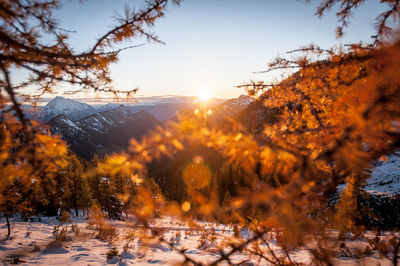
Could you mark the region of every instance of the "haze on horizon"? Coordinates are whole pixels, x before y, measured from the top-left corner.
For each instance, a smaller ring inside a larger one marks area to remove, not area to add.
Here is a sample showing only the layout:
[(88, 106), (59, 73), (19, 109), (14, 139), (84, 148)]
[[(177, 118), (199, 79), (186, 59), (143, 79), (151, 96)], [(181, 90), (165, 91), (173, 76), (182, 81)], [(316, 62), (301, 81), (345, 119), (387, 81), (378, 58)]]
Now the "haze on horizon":
[[(165, 18), (156, 21), (154, 29), (152, 29), (165, 44), (148, 43), (144, 40), (137, 40), (127, 45), (145, 45), (124, 51), (120, 55), (120, 59), (111, 69), (114, 87), (119, 90), (139, 88), (137, 96), (174, 95), (196, 96), (207, 90), (209, 96), (223, 98), (237, 97), (245, 91), (234, 87), (250, 80), (272, 80), (280, 78), (277, 74), (254, 74), (254, 72), (267, 69), (267, 63), (278, 55), (311, 43), (327, 48), (341, 44), (363, 41), (368, 43), (374, 31), (373, 21), (377, 13), (382, 9), (383, 5), (368, 2), (358, 9), (343, 39), (337, 40), (334, 32), (337, 22), (334, 12), (329, 13), (320, 19), (314, 15), (317, 3), (306, 4), (302, 1), (284, 0), (185, 0), (180, 7), (171, 6)], [(76, 50), (85, 50), (104, 32), (113, 24), (113, 17), (123, 13), (124, 5), (141, 5), (144, 1), (114, 0), (88, 0), (81, 3), (77, 1), (64, 1), (63, 5), (56, 15), (62, 27), (76, 32), (70, 34), (71, 43)], [(75, 97), (91, 97), (80, 94)]]

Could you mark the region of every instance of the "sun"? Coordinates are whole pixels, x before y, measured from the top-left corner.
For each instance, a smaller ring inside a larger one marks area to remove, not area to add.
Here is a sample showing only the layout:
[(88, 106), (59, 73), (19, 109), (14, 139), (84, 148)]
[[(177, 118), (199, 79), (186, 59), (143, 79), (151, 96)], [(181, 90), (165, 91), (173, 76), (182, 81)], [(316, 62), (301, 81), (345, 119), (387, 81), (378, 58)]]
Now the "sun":
[(209, 95), (208, 91), (203, 90), (203, 91), (200, 92), (198, 96), (200, 100), (204, 102), (209, 100), (210, 99), (210, 95)]

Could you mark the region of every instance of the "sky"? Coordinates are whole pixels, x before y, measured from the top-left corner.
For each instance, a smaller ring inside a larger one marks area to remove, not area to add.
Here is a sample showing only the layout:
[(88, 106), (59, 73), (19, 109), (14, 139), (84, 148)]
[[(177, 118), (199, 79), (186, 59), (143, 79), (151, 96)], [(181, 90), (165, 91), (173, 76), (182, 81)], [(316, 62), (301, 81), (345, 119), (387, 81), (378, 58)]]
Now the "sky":
[[(326, 48), (340, 44), (363, 41), (367, 43), (374, 32), (374, 19), (384, 7), (376, 1), (369, 1), (356, 11), (344, 38), (340, 40), (335, 39), (335, 28), (338, 24), (334, 12), (329, 13), (320, 19), (314, 15), (318, 1), (314, 1), (309, 4), (295, 0), (186, 0), (179, 7), (170, 5), (165, 18), (156, 21), (156, 26), (152, 29), (165, 44), (146, 43), (142, 40), (134, 40), (131, 44), (144, 44), (146, 45), (121, 52), (119, 62), (111, 67), (114, 88), (127, 90), (139, 87), (138, 95), (150, 96), (159, 95), (198, 95), (206, 91), (212, 96), (225, 98), (236, 97), (244, 93), (243, 89), (234, 87), (250, 80), (272, 80), (278, 78), (271, 74), (255, 74), (254, 72), (267, 69), (267, 64), (278, 55), (284, 56), (286, 52), (307, 44), (314, 43)], [(123, 5), (140, 6), (143, 1), (113, 0), (88, 0), (81, 3), (76, 0), (66, 0), (56, 15), (62, 27), (77, 32), (70, 35), (72, 45), (78, 51), (89, 48), (102, 33), (111, 28), (116, 12), (123, 13)]]

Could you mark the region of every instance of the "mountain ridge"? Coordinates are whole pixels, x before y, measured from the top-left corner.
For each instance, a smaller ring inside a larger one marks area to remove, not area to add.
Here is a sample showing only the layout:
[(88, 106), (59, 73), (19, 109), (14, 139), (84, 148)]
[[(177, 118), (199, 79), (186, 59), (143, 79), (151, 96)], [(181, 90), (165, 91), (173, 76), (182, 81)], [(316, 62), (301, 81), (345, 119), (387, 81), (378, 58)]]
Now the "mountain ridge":
[(82, 158), (89, 160), (96, 154), (101, 157), (109, 153), (121, 151), (127, 147), (131, 138), (140, 139), (150, 130), (161, 123), (156, 118), (146, 111), (144, 111), (132, 114), (126, 106), (121, 105), (116, 108), (101, 112), (95, 113), (80, 119), (81, 120), (74, 121), (64, 114), (60, 114), (48, 122), (51, 128), (51, 133), (60, 135), (67, 143), (70, 147), (72, 151)]

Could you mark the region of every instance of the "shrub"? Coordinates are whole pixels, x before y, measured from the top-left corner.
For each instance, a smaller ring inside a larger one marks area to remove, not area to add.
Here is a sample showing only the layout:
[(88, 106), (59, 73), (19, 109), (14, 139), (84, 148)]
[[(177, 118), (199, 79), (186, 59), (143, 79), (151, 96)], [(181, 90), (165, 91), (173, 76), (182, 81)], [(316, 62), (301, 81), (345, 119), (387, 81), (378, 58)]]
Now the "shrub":
[(115, 246), (112, 247), (112, 248), (107, 251), (106, 256), (108, 262), (110, 262), (114, 257), (118, 257), (119, 256), (119, 252)]

